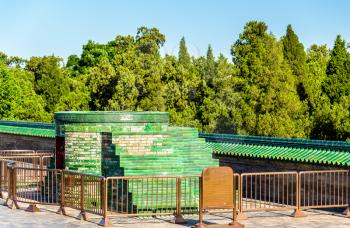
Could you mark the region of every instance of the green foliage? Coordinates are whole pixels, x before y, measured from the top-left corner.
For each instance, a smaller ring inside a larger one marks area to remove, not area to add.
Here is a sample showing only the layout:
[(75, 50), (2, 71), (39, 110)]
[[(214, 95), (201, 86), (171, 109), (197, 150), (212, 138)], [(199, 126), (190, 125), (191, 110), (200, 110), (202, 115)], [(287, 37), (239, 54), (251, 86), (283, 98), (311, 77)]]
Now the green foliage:
[(178, 58), (179, 64), (183, 65), (184, 67), (188, 67), (191, 63), (191, 58), (187, 50), (185, 39), (186, 38), (182, 37), (180, 42), (179, 49)]
[(18, 119), (22, 120), (43, 121), (47, 121), (50, 119), (49, 114), (44, 111), (44, 106), (45, 102), (40, 96), (35, 93), (33, 84), (34, 78), (32, 74), (24, 70), (15, 68), (15, 69), (6, 67), (4, 64), (0, 63), (0, 119)]
[(296, 82), (297, 90), (299, 96), (301, 100), (305, 100), (306, 98), (305, 86), (303, 82), (307, 76), (306, 58), (306, 53), (305, 53), (303, 44), (299, 42), (299, 38), (294, 32), (291, 25), (288, 25), (287, 28), (286, 35), (280, 39), (283, 45), (283, 51), (284, 57), (288, 63), (291, 69), (293, 74), (296, 78)]
[(214, 56), (212, 48), (209, 44), (206, 56), (193, 57), (188, 52), (184, 36), (180, 41), (178, 56), (167, 55), (161, 56), (160, 49), (165, 42), (165, 36), (156, 28), (139, 27), (134, 35), (119, 36), (104, 44), (89, 40), (82, 48), (82, 55), (70, 55), (65, 65), (61, 58), (55, 56), (33, 57), (27, 60), (0, 52), (0, 118), (40, 121), (52, 121), (53, 112), (67, 110), (92, 110), (169, 111), (171, 125), (198, 127), (201, 131), (289, 137), (306, 137), (322, 139), (350, 140), (350, 57), (345, 41), (339, 35), (331, 52), (325, 45), (313, 45), (305, 51), (291, 25), (287, 26), (286, 34), (279, 40), (271, 33), (264, 22), (251, 21), (247, 23), (238, 39), (231, 47), (233, 64), (221, 54)]
[(241, 89), (242, 95), (242, 102), (240, 102), (242, 113), (242, 127), (241, 132), (258, 135), (270, 135), (286, 137), (304, 137), (306, 136), (304, 127), (308, 125), (308, 121), (304, 114), (304, 108), (297, 94), (295, 86), (295, 78), (289, 66), (284, 60), (282, 47), (272, 35), (267, 33), (267, 27), (265, 23), (253, 21), (246, 24), (243, 32), (232, 48), (232, 52), (239, 76), (245, 81)]
[(323, 84), (323, 90), (325, 94), (330, 98), (331, 103), (338, 102), (340, 101), (342, 96), (350, 96), (350, 56), (347, 51), (345, 41), (339, 36), (337, 36), (333, 49), (330, 56), (330, 59), (327, 66), (327, 77)]

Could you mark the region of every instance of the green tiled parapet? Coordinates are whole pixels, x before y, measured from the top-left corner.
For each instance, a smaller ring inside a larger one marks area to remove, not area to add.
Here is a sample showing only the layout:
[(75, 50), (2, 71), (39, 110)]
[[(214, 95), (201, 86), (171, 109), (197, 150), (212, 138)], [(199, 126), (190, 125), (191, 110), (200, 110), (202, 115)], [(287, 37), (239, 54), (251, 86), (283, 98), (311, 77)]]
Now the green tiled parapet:
[(323, 165), (340, 166), (346, 168), (350, 168), (350, 143), (338, 141), (320, 140), (297, 139), (293, 138), (260, 137), (256, 136), (234, 135), (226, 134), (201, 133), (199, 136), (206, 140), (208, 148), (212, 149), (214, 154), (235, 157), (274, 160), (287, 161), (299, 163), (305, 163)]
[(55, 136), (55, 124), (43, 123), (38, 122), (22, 121), (21, 121), (0, 120), (0, 133), (12, 134), (19, 135), (31, 136), (47, 138), (54, 138)]

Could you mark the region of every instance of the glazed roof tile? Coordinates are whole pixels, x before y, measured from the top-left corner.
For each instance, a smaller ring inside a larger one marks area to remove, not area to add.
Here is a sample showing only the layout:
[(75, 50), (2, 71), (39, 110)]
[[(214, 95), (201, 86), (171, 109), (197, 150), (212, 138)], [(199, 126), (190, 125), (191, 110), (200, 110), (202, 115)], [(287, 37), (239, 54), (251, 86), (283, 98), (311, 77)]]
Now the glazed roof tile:
[(296, 139), (251, 136), (216, 134), (200, 133), (200, 137), (206, 138), (207, 146), (213, 149), (214, 154), (251, 158), (288, 161), (306, 163), (307, 163), (342, 166), (350, 167), (350, 143), (337, 141), (318, 140)]

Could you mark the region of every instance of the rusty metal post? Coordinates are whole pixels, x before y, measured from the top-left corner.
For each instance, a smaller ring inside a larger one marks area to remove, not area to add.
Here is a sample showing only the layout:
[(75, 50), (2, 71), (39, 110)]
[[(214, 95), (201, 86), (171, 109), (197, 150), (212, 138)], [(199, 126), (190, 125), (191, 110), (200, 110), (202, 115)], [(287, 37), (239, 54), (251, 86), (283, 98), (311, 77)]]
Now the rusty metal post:
[(349, 171), (347, 171), (346, 174), (346, 181), (345, 190), (346, 194), (345, 198), (346, 196), (346, 201), (348, 205), (348, 206), (344, 211), (342, 214), (348, 217), (350, 217), (350, 202), (348, 202), (349, 186)]
[(80, 180), (81, 186), (81, 192), (80, 205), (81, 203), (80, 207), (81, 213), (80, 211), (79, 218), (82, 220), (87, 220), (87, 218), (85, 210), (85, 197), (84, 180), (84, 175), (80, 174), (80, 176), (81, 182)]
[(195, 228), (205, 228), (206, 226), (203, 222), (203, 193), (202, 195), (203, 191), (202, 180), (202, 175), (199, 180), (200, 180), (199, 183), (200, 181), (199, 187), (200, 185), (199, 192), (199, 223), (195, 225)]
[(99, 226), (108, 227), (112, 227), (111, 221), (110, 220), (108, 216), (108, 204), (107, 200), (108, 194), (108, 190), (107, 185), (108, 179), (104, 178), (103, 178), (101, 182), (101, 192), (102, 204), (103, 218), (100, 220), (99, 225)]
[(233, 176), (233, 192), (234, 190), (233, 199), (234, 208), (233, 210), (232, 223), (230, 223), (230, 225), (234, 225), (237, 224), (237, 211), (236, 196), (236, 176)]
[(10, 168), (11, 172), (11, 177), (10, 177), (12, 184), (11, 182), (11, 187), (12, 205), (9, 207), (12, 209), (19, 209), (19, 207), (17, 201), (17, 173), (16, 164), (14, 163), (12, 163)]
[(175, 217), (173, 221), (172, 222), (176, 224), (185, 224), (186, 222), (186, 221), (183, 217), (181, 213), (181, 195), (182, 197), (181, 188), (181, 177), (177, 177), (176, 180), (176, 208)]
[(239, 204), (239, 211), (236, 219), (239, 220), (245, 220), (249, 218), (243, 213), (243, 180), (241, 176), (241, 174), (239, 174), (238, 183), (239, 181), (238, 188), (238, 194), (239, 200), (238, 198)]
[[(244, 225), (240, 224), (237, 220), (237, 210), (236, 193), (237, 193), (236, 188), (236, 177), (237, 176), (233, 175), (233, 206), (234, 207), (233, 210), (232, 222), (230, 223), (229, 224), (230, 227), (235, 228), (244, 228)], [(239, 181), (240, 174), (238, 177), (238, 183)], [(239, 185), (238, 188), (239, 190)]]
[(0, 161), (0, 198), (3, 198), (3, 193), (2, 195), (3, 187), (3, 182), (5, 178), (4, 165), (4, 161)]
[(58, 211), (56, 212), (59, 214), (66, 215), (65, 206), (64, 208), (65, 196), (65, 181), (64, 170), (61, 170), (61, 186), (60, 203), (60, 207)]
[(296, 208), (292, 216), (297, 218), (300, 217), (304, 217), (306, 216), (304, 212), (301, 210), (300, 205), (301, 201), (300, 203), (301, 185), (301, 179), (300, 181), (301, 174), (298, 172), (296, 176)]
[(3, 204), (3, 206), (9, 206), (9, 201), (12, 197), (11, 194), (12, 194), (11, 190), (12, 192), (11, 181), (12, 181), (11, 178), (12, 175), (11, 174), (10, 166), (7, 162), (5, 167), (4, 165), (5, 172), (4, 173), (4, 178), (6, 178), (7, 185), (7, 189), (8, 195), (6, 200)]

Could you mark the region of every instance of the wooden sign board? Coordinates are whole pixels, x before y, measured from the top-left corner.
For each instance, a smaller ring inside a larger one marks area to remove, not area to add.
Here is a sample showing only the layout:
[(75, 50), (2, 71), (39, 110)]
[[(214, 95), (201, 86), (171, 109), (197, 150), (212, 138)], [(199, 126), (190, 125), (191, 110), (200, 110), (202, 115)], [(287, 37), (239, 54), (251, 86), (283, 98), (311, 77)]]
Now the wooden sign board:
[(230, 209), (234, 208), (233, 189), (234, 189), (233, 176), (233, 170), (229, 167), (214, 167), (212, 168), (207, 168), (203, 170), (202, 175), (202, 200), (203, 204), (202, 205), (203, 209)]

